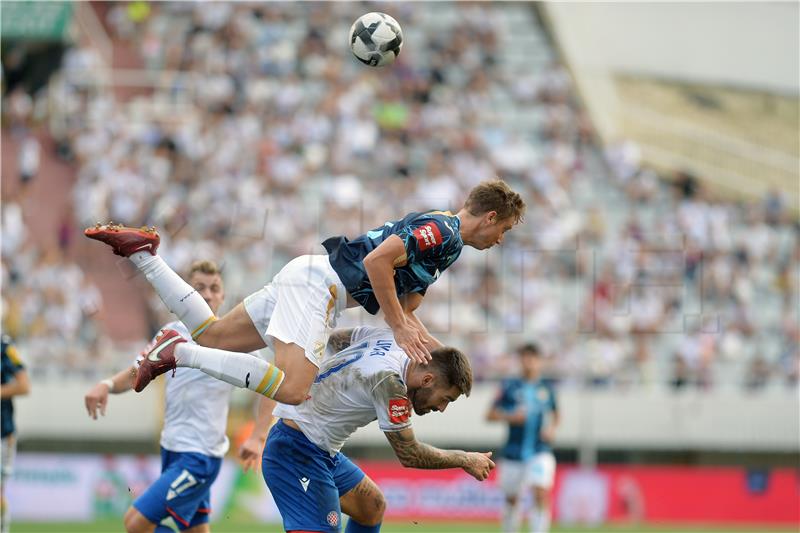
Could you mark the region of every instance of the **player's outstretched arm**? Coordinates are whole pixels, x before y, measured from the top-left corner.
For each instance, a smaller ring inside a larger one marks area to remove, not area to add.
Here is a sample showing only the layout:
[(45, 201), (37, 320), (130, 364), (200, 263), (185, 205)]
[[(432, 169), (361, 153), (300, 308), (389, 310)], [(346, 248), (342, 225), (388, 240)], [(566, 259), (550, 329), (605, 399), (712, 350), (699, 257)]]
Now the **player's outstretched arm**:
[(507, 422), (513, 425), (520, 425), (525, 423), (526, 419), (526, 412), (523, 406), (522, 406), (514, 411), (510, 412), (505, 411), (494, 405), (487, 414), (486, 419), (488, 421), (502, 421)]
[(102, 380), (93, 386), (87, 393), (84, 398), (85, 404), (89, 417), (97, 419), (98, 410), (103, 417), (105, 414), (109, 393), (118, 394), (132, 390), (136, 373), (135, 367), (131, 367), (119, 372), (110, 378)]
[(243, 443), (238, 451), (239, 456), (244, 472), (247, 472), (252, 469), (257, 470), (261, 463), (262, 452), (273, 420), (273, 412), (276, 402), (270, 398), (261, 395), (257, 408), (253, 430), (247, 440)]
[(422, 302), (424, 295), (420, 293), (412, 293), (404, 296), (400, 301), (407, 319), (416, 324), (423, 336), (426, 347), (430, 350), (434, 350), (443, 347), (443, 343), (429, 333), (428, 329), (415, 314), (415, 310), (419, 307)]
[(394, 269), (405, 264), (407, 260), (405, 245), (402, 239), (396, 235), (391, 235), (364, 258), (363, 263), (376, 298), (384, 315), (386, 322), (392, 330), (397, 343), (413, 361), (424, 363), (430, 360), (430, 353), (424, 344), (425, 340), (417, 325), (407, 317), (397, 295), (397, 291), (394, 279)]
[(492, 453), (467, 452), (459, 450), (443, 450), (416, 440), (413, 430), (409, 427), (399, 431), (387, 431), (385, 434), (401, 464), (406, 467), (424, 469), (438, 469), (461, 468), (480, 481), (485, 480), (495, 465), (491, 458)]

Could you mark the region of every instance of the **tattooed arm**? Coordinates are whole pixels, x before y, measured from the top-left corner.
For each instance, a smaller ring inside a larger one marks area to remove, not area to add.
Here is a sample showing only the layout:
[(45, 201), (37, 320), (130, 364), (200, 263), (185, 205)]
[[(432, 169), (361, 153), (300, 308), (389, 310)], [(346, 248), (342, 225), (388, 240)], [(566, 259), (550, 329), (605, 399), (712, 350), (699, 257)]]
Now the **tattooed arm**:
[(330, 352), (335, 354), (349, 347), (350, 346), (352, 337), (354, 330), (352, 327), (347, 329), (338, 329), (333, 331), (329, 338), (327, 347)]
[(385, 434), (401, 464), (406, 467), (425, 469), (438, 469), (461, 468), (480, 481), (485, 480), (495, 465), (491, 458), (491, 452), (482, 453), (457, 450), (443, 450), (416, 440), (413, 430), (409, 427), (398, 431), (387, 431)]

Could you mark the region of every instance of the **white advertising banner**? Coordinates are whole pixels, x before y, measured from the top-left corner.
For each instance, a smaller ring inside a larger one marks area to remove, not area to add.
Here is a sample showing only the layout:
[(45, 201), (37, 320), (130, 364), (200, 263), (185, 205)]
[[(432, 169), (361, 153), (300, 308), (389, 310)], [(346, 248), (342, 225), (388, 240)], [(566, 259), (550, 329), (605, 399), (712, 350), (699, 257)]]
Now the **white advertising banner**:
[[(80, 455), (19, 453), (15, 459), (14, 472), (7, 484), (6, 495), (9, 501), (12, 519), (16, 521), (73, 521), (77, 522), (121, 518), (130, 504), (160, 476), (160, 458), (153, 455)], [(240, 516), (243, 512), (267, 522), (279, 522), (279, 514), (259, 472), (244, 475), (235, 461), (225, 459), (218, 477), (211, 490), (212, 520), (223, 518), (232, 512)]]

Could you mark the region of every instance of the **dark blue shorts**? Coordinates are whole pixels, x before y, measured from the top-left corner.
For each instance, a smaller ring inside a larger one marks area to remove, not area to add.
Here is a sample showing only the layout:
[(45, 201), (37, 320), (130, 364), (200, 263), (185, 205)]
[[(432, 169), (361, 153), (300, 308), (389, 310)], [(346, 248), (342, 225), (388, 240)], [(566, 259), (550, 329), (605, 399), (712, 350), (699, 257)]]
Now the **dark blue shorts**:
[(362, 470), (340, 452), (333, 457), (307, 439), (303, 433), (288, 426), (280, 420), (271, 429), (262, 458), (262, 470), (266, 483), (281, 514), (285, 531), (303, 530), (310, 531), (339, 532), (341, 527), (341, 513), (339, 498), (358, 484), (365, 476)]
[(140, 496), (133, 502), (133, 506), (152, 523), (159, 524), (166, 516), (171, 516), (181, 530), (209, 522), (210, 504), (210, 488), (220, 471), (222, 459), (195, 453), (172, 452), (161, 447), (162, 475)]

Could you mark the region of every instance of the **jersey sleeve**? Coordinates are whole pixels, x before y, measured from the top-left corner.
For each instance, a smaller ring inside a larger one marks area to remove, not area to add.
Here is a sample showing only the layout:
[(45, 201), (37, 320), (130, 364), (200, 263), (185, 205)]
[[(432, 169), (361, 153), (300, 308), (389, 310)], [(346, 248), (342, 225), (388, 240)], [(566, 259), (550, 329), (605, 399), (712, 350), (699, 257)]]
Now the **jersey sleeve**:
[(426, 258), (442, 252), (448, 245), (453, 236), (453, 232), (443, 219), (433, 216), (423, 216), (399, 229), (397, 235), (403, 240), (408, 264), (416, 263)]
[(5, 351), (7, 357), (11, 364), (10, 366), (11, 374), (13, 375), (20, 371), (26, 369), (22, 361), (17, 349), (15, 345), (11, 344), (7, 344)]
[(391, 374), (380, 381), (373, 389), (373, 402), (380, 429), (385, 432), (399, 431), (411, 426), (412, 405), (408, 397), (406, 387), (398, 375)]

